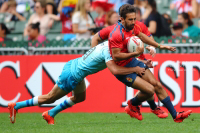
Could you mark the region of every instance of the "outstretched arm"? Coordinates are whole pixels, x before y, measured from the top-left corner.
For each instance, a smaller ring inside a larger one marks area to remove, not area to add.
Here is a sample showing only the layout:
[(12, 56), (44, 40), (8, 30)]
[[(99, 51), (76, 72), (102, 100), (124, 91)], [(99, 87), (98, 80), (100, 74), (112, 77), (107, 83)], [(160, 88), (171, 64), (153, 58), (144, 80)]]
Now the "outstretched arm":
[(140, 32), (138, 35), (139, 38), (145, 43), (149, 45), (153, 46), (157, 48), (163, 49), (167, 49), (171, 51), (176, 51), (176, 47), (167, 46), (165, 45), (161, 45), (156, 42), (144, 34)]

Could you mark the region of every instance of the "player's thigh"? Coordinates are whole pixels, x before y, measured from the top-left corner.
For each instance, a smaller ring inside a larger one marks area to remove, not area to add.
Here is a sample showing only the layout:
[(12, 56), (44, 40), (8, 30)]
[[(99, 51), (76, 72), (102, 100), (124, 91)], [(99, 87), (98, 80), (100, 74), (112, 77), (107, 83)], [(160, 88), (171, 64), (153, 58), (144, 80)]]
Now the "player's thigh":
[(56, 83), (53, 88), (48, 94), (49, 98), (53, 100), (55, 100), (59, 99), (64, 96), (68, 94), (69, 93), (63, 90), (59, 88), (61, 87), (58, 87), (58, 85)]
[(154, 86), (156, 86), (157, 82), (158, 82), (152, 73), (148, 68), (145, 72), (146, 73), (142, 76), (142, 80), (143, 79)]
[(132, 87), (135, 89), (137, 89), (144, 93), (149, 93), (147, 94), (153, 95), (155, 91), (154, 86), (149, 83), (138, 76), (137, 76), (134, 82), (133, 83)]

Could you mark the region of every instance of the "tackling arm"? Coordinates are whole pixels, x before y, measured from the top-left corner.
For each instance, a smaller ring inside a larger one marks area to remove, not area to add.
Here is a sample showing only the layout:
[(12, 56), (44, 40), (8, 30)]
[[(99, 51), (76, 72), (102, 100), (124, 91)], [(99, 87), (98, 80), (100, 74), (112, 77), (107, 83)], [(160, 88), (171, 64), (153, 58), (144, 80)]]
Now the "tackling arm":
[(121, 50), (121, 48), (112, 48), (112, 56), (114, 61), (119, 61), (128, 59), (134, 57), (138, 56), (138, 55), (143, 53), (144, 51), (144, 46), (140, 47), (137, 47), (136, 51), (135, 52), (127, 53), (120, 52)]
[(128, 68), (116, 65), (114, 61), (112, 60), (107, 62), (106, 63), (107, 67), (113, 75), (125, 75), (133, 73), (138, 73), (136, 74), (142, 75), (145, 71), (145, 69), (137, 66), (138, 67), (126, 67)]

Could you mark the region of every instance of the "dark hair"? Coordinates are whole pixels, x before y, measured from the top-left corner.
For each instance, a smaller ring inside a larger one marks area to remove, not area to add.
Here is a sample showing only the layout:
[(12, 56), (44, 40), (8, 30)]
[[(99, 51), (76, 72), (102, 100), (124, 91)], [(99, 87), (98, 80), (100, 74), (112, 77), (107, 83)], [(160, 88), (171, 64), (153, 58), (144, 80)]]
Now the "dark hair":
[(4, 23), (0, 23), (1, 29), (4, 30), (5, 30), (5, 34), (9, 34), (10, 32)]
[[(166, 13), (162, 14), (162, 15), (167, 21), (170, 26), (173, 22), (171, 18), (171, 16)], [(166, 14), (168, 17), (167, 19), (165, 16)]]
[(126, 14), (135, 12), (136, 13), (135, 7), (133, 5), (127, 4), (122, 5), (119, 9), (119, 12), (120, 16), (124, 18), (125, 19), (126, 18)]
[(36, 0), (36, 2), (39, 2), (42, 8), (46, 8), (46, 0)]
[(33, 29), (37, 29), (40, 34), (40, 23), (38, 21), (37, 23), (33, 24), (35, 23), (30, 24), (29, 26)]
[(193, 22), (190, 18), (189, 14), (184, 12), (180, 14), (178, 15), (180, 15), (186, 20), (188, 20), (188, 23), (186, 23), (190, 26), (193, 25)]
[(148, 4), (152, 7), (152, 13), (156, 13), (157, 11), (156, 7), (157, 9), (156, 1), (154, 0), (148, 0)]

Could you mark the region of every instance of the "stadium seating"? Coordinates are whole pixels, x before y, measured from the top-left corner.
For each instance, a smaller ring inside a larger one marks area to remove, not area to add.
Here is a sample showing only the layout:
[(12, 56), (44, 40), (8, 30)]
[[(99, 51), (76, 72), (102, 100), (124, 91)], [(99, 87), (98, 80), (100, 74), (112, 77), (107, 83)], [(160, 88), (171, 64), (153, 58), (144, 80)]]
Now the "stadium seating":
[(10, 32), (15, 34), (17, 33), (18, 34), (23, 34), (25, 26), (26, 25), (27, 21), (16, 21), (16, 22), (15, 26), (14, 31)]
[(62, 28), (62, 23), (58, 21), (54, 21), (53, 27), (49, 30), (49, 33), (60, 33)]
[(15, 23), (16, 22), (13, 21), (5, 23), (6, 27), (10, 30), (11, 30), (11, 31), (15, 29)]
[(4, 13), (0, 13), (0, 23), (4, 22)]
[(12, 38), (13, 41), (18, 41), (18, 42), (23, 40), (23, 35), (21, 34), (8, 34), (7, 36), (8, 38)]
[(65, 34), (53, 33), (48, 33), (46, 36), (48, 40), (53, 40), (54, 39), (58, 41), (63, 39), (64, 35)]

